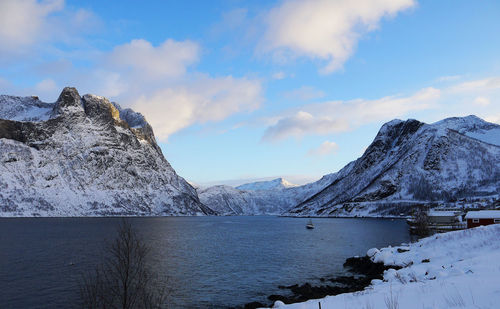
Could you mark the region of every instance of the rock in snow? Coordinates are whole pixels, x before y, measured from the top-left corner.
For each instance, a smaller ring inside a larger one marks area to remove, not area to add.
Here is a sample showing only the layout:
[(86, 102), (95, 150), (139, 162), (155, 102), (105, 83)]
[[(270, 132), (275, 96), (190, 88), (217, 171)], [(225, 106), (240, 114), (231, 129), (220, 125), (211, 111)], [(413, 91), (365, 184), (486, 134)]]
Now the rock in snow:
[(44, 103), (33, 97), (0, 96), (0, 216), (91, 216), (114, 215), (192, 215), (215, 214), (200, 202), (195, 189), (176, 173), (166, 160), (157, 144), (151, 127), (141, 114), (122, 108), (102, 97), (91, 95), (80, 96), (76, 88), (64, 88), (56, 103)]

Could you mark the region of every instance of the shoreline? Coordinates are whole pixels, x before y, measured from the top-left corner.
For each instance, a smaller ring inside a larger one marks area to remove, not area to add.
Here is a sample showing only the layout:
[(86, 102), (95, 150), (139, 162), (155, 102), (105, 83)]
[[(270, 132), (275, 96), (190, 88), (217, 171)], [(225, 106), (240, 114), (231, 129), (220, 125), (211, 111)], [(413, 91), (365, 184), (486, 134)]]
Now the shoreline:
[(384, 265), (384, 263), (371, 261), (369, 257), (365, 256), (361, 257), (356, 256), (347, 258), (343, 264), (345, 271), (345, 275), (336, 276), (331, 278), (319, 278), (319, 281), (325, 284), (319, 285), (312, 285), (308, 282), (301, 285), (297, 284), (286, 286), (277, 286), (283, 290), (289, 290), (293, 294), (289, 296), (276, 294), (271, 294), (266, 298), (273, 303), (264, 304), (256, 301), (248, 303), (243, 306), (244, 309), (253, 309), (265, 307), (271, 307), (278, 301), (288, 304), (292, 304), (325, 297), (328, 296), (333, 296), (346, 293), (359, 292), (371, 285), (372, 280), (382, 280), (385, 271), (391, 269), (400, 269), (401, 267), (394, 265)]
[(500, 275), (500, 224), (494, 224), (475, 228), (432, 235), (410, 244), (378, 249), (374, 248), (368, 250), (366, 256), (356, 259), (368, 259), (374, 263), (382, 263), (386, 269), (383, 273), (382, 279), (373, 279), (369, 285), (362, 290), (312, 299), (306, 301), (287, 304), (277, 299), (269, 308), (316, 309), (319, 303), (325, 308), (387, 308), (391, 303), (393, 308), (447, 308), (451, 307), (468, 308), (496, 308), (500, 299), (500, 292), (497, 288)]

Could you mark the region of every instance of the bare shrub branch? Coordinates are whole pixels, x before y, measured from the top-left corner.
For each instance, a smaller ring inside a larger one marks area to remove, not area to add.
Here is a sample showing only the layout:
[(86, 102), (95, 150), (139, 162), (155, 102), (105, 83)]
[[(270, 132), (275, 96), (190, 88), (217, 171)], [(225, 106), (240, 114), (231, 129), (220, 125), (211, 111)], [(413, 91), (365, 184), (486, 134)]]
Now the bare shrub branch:
[(165, 289), (159, 287), (158, 281), (150, 267), (151, 248), (143, 241), (132, 227), (129, 221), (124, 219), (119, 226), (117, 235), (113, 242), (107, 245), (104, 261), (93, 272), (83, 275), (80, 284), (80, 299), (82, 308), (159, 308), (166, 303)]

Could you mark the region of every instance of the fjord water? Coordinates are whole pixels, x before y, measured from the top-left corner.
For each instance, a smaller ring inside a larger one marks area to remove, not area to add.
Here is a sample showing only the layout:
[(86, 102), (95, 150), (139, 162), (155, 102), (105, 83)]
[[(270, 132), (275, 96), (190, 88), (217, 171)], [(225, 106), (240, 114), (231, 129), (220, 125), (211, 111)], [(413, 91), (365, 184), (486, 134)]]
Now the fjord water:
[[(154, 249), (153, 268), (163, 279), (169, 295), (169, 308), (218, 308), (240, 306), (252, 301), (268, 302), (265, 297), (272, 294), (282, 294), (287, 292), (279, 289), (278, 285), (302, 284), (306, 282), (317, 283), (319, 278), (337, 275), (344, 271), (342, 265), (347, 257), (365, 254), (368, 248), (395, 245), (411, 240), (404, 220), (372, 219), (344, 219), (322, 218), (312, 219), (316, 229), (308, 230), (304, 227), (309, 219), (263, 216), (250, 217), (186, 217), (130, 218), (132, 224)], [(76, 303), (78, 292), (78, 279), (82, 272), (93, 268), (101, 257), (104, 244), (114, 237), (120, 218), (18, 218), (14, 219), (0, 219), (0, 308), (62, 308), (71, 307)]]

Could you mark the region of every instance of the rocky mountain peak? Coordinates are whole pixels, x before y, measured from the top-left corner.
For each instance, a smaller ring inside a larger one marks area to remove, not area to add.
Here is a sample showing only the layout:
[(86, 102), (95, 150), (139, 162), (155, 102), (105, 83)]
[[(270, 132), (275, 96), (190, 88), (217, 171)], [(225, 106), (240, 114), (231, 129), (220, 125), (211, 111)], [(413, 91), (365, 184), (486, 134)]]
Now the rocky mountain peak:
[(403, 136), (411, 135), (415, 133), (424, 123), (414, 119), (409, 119), (405, 121), (400, 120), (396, 119), (391, 121), (384, 124), (379, 131), (376, 138), (384, 138), (388, 137), (392, 139)]
[(396, 148), (406, 143), (425, 123), (412, 119), (404, 121), (396, 119), (389, 122), (383, 125), (372, 143), (365, 152), (362, 158), (360, 158), (360, 163), (363, 167), (363, 169), (370, 167), (375, 162), (379, 160), (380, 156), (384, 156)]
[(78, 92), (76, 88), (72, 87), (65, 87), (61, 93), (59, 97), (53, 106), (52, 115), (55, 116), (69, 112), (79, 112), (83, 111), (83, 106), (81, 101), (81, 97)]
[(103, 97), (89, 94), (84, 95), (82, 100), (83, 102), (85, 113), (88, 117), (94, 120), (108, 123), (113, 124), (119, 124), (123, 121), (120, 118), (120, 114), (117, 108), (107, 99)]

